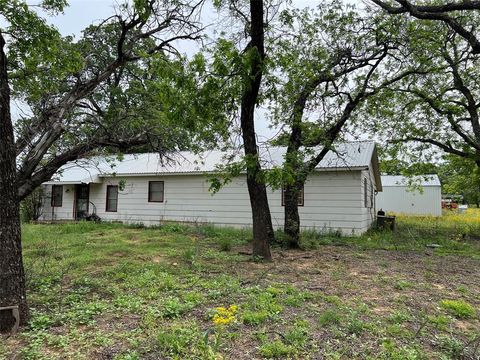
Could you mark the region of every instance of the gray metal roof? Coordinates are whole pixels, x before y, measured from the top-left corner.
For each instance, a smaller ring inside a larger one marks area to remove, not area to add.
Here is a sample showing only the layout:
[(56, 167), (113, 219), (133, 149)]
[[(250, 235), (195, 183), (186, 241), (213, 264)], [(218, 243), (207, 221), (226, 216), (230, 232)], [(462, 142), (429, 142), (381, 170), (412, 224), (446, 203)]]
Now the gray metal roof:
[[(244, 152), (228, 153), (215, 150), (196, 154), (189, 152), (180, 152), (170, 155), (170, 159), (161, 159), (158, 153), (133, 154), (125, 155), (121, 161), (114, 158), (97, 157), (81, 160), (67, 164), (55, 175), (51, 182), (72, 183), (81, 183), (100, 182), (100, 177), (115, 176), (167, 175), (178, 174), (207, 173), (218, 171), (218, 166), (233, 160), (239, 160)], [(336, 145), (335, 151), (329, 151), (325, 157), (315, 169), (319, 170), (340, 169), (344, 170), (369, 167), (375, 150), (375, 142), (349, 142)], [(287, 147), (270, 147), (260, 149), (262, 167), (266, 169), (282, 165)]]
[(416, 176), (412, 177), (408, 177), (397, 175), (382, 175), (381, 179), (383, 187), (405, 187), (411, 185), (417, 185), (425, 187), (432, 186), (441, 186), (440, 180), (438, 176), (434, 174), (427, 174), (425, 175)]

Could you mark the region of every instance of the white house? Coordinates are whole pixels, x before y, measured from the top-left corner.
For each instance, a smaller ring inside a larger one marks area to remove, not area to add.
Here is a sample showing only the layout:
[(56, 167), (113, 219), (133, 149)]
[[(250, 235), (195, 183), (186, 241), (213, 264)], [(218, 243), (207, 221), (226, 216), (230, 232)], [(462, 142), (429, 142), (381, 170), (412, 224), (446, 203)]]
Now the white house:
[[(43, 184), (47, 193), (42, 220), (76, 220), (84, 218), (88, 214), (96, 213), (102, 220), (151, 225), (160, 224), (164, 221), (178, 221), (208, 223), (225, 226), (246, 227), (252, 224), (251, 211), (245, 175), (237, 176), (214, 195), (209, 190), (210, 184), (206, 179), (218, 171), (217, 165), (225, 162), (225, 154), (218, 151), (210, 151), (200, 155), (184, 152), (175, 155), (173, 161), (163, 163), (157, 154), (126, 155), (121, 161), (113, 161), (114, 165), (98, 158), (68, 164), (50, 181)], [(330, 152), (308, 178), (302, 195), (299, 199), (301, 223), (302, 228), (325, 230), (340, 230), (347, 235), (363, 233), (369, 228), (375, 217), (375, 193), (382, 190), (376, 148), (374, 142), (352, 142), (338, 145), (335, 152)], [(282, 205), (282, 191), (268, 188), (268, 197), (273, 221), (275, 228), (284, 227), (284, 209)], [(262, 150), (262, 166), (266, 168), (282, 164), (286, 148), (274, 147)]]
[(411, 178), (400, 176), (381, 176), (383, 192), (378, 194), (377, 199), (377, 209), (382, 209), (387, 212), (416, 215), (427, 215), (442, 216), (441, 201), (441, 184), (437, 175), (423, 175)]

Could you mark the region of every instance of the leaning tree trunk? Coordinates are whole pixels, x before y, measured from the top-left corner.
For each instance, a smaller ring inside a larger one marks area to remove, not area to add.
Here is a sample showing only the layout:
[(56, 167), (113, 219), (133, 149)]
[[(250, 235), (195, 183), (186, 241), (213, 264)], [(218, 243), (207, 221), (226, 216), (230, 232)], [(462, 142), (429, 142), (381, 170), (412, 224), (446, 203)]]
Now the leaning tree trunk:
[[(4, 50), (5, 40), (0, 32), (0, 307), (19, 306), (21, 324), (25, 323), (28, 317), (28, 309), (26, 301), (25, 279), (22, 258), (18, 191), (16, 181), (16, 155), (13, 128), (10, 111), (10, 92), (8, 80), (6, 55)], [(1, 311), (0, 316), (0, 332), (9, 331), (14, 323), (14, 319), (10, 311)]]
[(300, 247), (300, 219), (298, 205), (298, 200), (301, 188), (303, 184), (287, 184), (284, 188), (284, 230), (287, 240), (287, 244), (288, 248), (293, 249)]
[(265, 57), (264, 42), (263, 0), (250, 0), (251, 28), (251, 41), (247, 49), (247, 54), (251, 55), (249, 73), (245, 80), (241, 106), (241, 123), (245, 154), (247, 158), (247, 183), (252, 211), (253, 229), (253, 255), (261, 257), (266, 260), (271, 260), (270, 243), (274, 241), (274, 234), (265, 184), (260, 179), (261, 171), (261, 167), (259, 162), (255, 131), (254, 112), (257, 101), (260, 86), (262, 78), (262, 73), (263, 61)]

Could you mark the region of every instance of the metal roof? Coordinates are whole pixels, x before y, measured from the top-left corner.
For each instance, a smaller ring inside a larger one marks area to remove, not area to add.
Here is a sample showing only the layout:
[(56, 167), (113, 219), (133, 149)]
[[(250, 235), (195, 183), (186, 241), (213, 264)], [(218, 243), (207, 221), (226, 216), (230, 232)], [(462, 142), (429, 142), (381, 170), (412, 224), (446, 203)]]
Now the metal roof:
[(90, 159), (80, 159), (76, 161), (68, 163), (59, 169), (49, 182), (45, 182), (45, 184), (55, 183), (68, 184), (95, 183), (101, 183), (102, 181), (99, 176), (100, 174), (112, 171), (112, 169), (104, 158), (95, 157)]
[[(218, 171), (218, 165), (226, 164), (230, 161), (238, 161), (244, 152), (228, 153), (216, 150), (196, 154), (189, 152), (178, 152), (170, 155), (168, 159), (163, 159), (156, 153), (132, 154), (126, 155), (120, 160), (110, 157), (95, 157), (72, 162), (62, 167), (49, 183), (81, 183), (100, 182), (100, 177), (117, 176), (165, 175), (182, 174), (205, 173)], [(375, 152), (375, 142), (349, 142), (336, 145), (335, 151), (329, 151), (316, 168), (318, 170), (344, 170), (369, 167)], [(266, 169), (279, 166), (283, 163), (287, 147), (270, 147), (260, 149), (262, 167)]]
[(382, 175), (381, 179), (383, 187), (406, 187), (412, 185), (417, 185), (425, 187), (432, 186), (441, 186), (440, 180), (438, 176), (434, 174), (427, 174), (425, 175), (416, 176), (412, 177), (409, 177), (397, 175)]

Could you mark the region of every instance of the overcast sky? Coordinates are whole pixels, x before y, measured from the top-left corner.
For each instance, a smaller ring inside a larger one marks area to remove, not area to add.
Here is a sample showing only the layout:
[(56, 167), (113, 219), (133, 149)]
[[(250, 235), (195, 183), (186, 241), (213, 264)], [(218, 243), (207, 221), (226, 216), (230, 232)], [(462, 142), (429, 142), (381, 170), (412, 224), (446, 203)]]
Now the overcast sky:
[[(112, 0), (69, 0), (69, 6), (65, 9), (64, 14), (51, 18), (51, 23), (57, 26), (63, 35), (77, 35), (87, 26), (93, 23), (98, 22), (114, 13), (114, 6), (119, 2)], [(307, 6), (315, 6), (322, 0), (292, 0), (292, 6), (300, 8), (303, 8)], [(205, 16), (214, 18), (213, 17), (217, 16), (213, 13), (209, 14), (205, 14)]]

